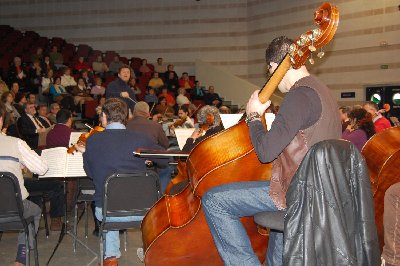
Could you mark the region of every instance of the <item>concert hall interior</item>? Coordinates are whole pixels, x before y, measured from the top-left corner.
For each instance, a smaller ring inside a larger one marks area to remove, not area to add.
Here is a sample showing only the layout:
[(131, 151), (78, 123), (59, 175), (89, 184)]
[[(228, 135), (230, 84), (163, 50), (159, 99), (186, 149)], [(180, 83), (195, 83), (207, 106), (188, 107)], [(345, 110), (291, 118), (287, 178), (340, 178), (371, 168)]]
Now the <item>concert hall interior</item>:
[(0, 8), (0, 265), (211, 265), (307, 265), (307, 261), (317, 265), (400, 265), (400, 101), (400, 6), (397, 0), (333, 0), (325, 2), (318, 0), (118, 0), (1, 0)]

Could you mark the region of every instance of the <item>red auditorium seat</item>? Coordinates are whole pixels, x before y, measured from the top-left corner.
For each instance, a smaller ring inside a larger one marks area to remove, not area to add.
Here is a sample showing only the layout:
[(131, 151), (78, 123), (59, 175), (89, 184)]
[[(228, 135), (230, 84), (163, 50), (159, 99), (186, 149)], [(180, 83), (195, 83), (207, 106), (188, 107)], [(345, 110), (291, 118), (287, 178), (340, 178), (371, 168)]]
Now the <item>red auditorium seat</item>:
[(60, 51), (61, 51), (63, 47), (66, 42), (63, 38), (57, 37), (53, 37), (51, 40), (51, 45), (53, 46), (57, 46), (59, 52)]
[(90, 52), (91, 52), (92, 48), (88, 45), (84, 44), (79, 44), (77, 50), (77, 55), (79, 56), (88, 57)]
[(92, 119), (94, 119), (96, 115), (96, 107), (98, 106), (98, 102), (93, 100), (94, 101), (85, 101), (85, 115), (84, 113), (85, 118)]
[(120, 59), (119, 57), (120, 61), (127, 65), (129, 65), (129, 60), (125, 57), (120, 57)]
[(132, 57), (131, 59), (131, 63), (130, 65), (133, 69), (138, 71), (141, 65), (141, 63), (142, 59), (137, 57)]

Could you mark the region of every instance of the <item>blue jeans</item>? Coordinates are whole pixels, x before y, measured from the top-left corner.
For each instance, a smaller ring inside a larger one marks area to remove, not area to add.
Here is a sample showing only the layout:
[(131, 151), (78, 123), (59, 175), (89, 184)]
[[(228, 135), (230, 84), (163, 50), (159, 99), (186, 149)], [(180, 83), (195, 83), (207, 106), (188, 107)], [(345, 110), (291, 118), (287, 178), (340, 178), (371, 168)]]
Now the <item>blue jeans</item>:
[[(108, 231), (106, 234), (105, 238), (106, 242), (104, 258), (113, 257), (117, 257), (118, 259), (121, 255), (120, 250), (120, 246), (119, 231)], [(143, 220), (144, 216), (130, 216), (128, 217), (111, 217), (106, 219), (107, 222), (122, 222), (135, 221), (139, 221)], [(102, 208), (96, 207), (95, 210), (95, 214), (98, 220), (102, 222)]]
[[(261, 265), (258, 258), (253, 251), (251, 243), (245, 230), (239, 218), (246, 216), (253, 216), (257, 213), (261, 212), (278, 210), (271, 198), (269, 196), (269, 181), (255, 181), (253, 182), (239, 182), (227, 184), (212, 188), (202, 197), (202, 204), (207, 222), (214, 240), (216, 246), (221, 257), (226, 265)], [(277, 266), (282, 265), (283, 247), (283, 233), (270, 231), (267, 256), (267, 265)]]

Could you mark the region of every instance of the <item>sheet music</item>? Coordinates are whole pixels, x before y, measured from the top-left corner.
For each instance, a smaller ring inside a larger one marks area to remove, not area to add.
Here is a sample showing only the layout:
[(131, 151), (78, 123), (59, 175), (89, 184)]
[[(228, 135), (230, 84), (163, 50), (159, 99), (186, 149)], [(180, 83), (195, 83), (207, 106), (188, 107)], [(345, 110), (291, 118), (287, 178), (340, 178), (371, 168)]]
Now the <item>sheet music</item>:
[(227, 129), (237, 124), (242, 116), (244, 115), (242, 114), (220, 114), (220, 115), (224, 129)]
[(42, 151), (41, 156), (42, 157), (47, 161), (48, 167), (48, 171), (43, 175), (38, 177), (40, 178), (53, 177), (64, 177), (65, 175), (66, 163), (66, 157), (67, 149), (64, 147), (58, 147), (56, 148), (46, 149)]
[(64, 176), (71, 177), (81, 177), (86, 176), (86, 172), (84, 171), (83, 164), (83, 158), (82, 153), (78, 152), (77, 152), (73, 154), (68, 154), (66, 155), (67, 159), (66, 168), (66, 175)]
[(181, 151), (187, 140), (192, 134), (195, 129), (196, 128), (175, 128), (175, 133), (178, 143), (178, 145), (180, 149)]
[(71, 132), (69, 143), (71, 145), (76, 144), (78, 142), (79, 138), (83, 132)]

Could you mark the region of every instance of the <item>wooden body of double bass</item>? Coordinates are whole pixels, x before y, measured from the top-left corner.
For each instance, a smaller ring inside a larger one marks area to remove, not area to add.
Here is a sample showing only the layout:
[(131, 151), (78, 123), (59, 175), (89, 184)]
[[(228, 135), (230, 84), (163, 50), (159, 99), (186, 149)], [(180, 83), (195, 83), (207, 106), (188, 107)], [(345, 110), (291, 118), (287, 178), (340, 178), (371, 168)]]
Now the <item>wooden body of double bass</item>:
[(383, 240), (383, 223), (384, 201), (384, 196), (387, 189), (394, 184), (400, 182), (400, 127), (391, 127), (373, 136), (364, 146), (362, 150), (362, 153), (366, 160), (370, 176), (373, 194), (375, 209), (375, 219), (381, 250), (382, 250), (384, 241)]
[[(222, 184), (241, 181), (256, 181), (269, 179), (271, 172), (271, 164), (261, 164), (255, 153), (249, 137), (247, 125), (242, 121), (237, 125), (208, 138), (194, 148), (186, 164), (187, 171), (190, 182), (179, 193), (162, 197), (145, 217), (142, 223), (142, 231), (146, 265), (223, 265), (213, 241), (201, 205), (201, 196), (210, 188)], [(260, 234), (252, 217), (246, 217), (241, 219), (252, 243), (253, 248), (262, 263), (265, 259), (267, 244), (267, 236)], [(217, 146), (224, 147), (219, 155), (207, 156)], [(251, 175), (248, 170), (252, 168)]]

